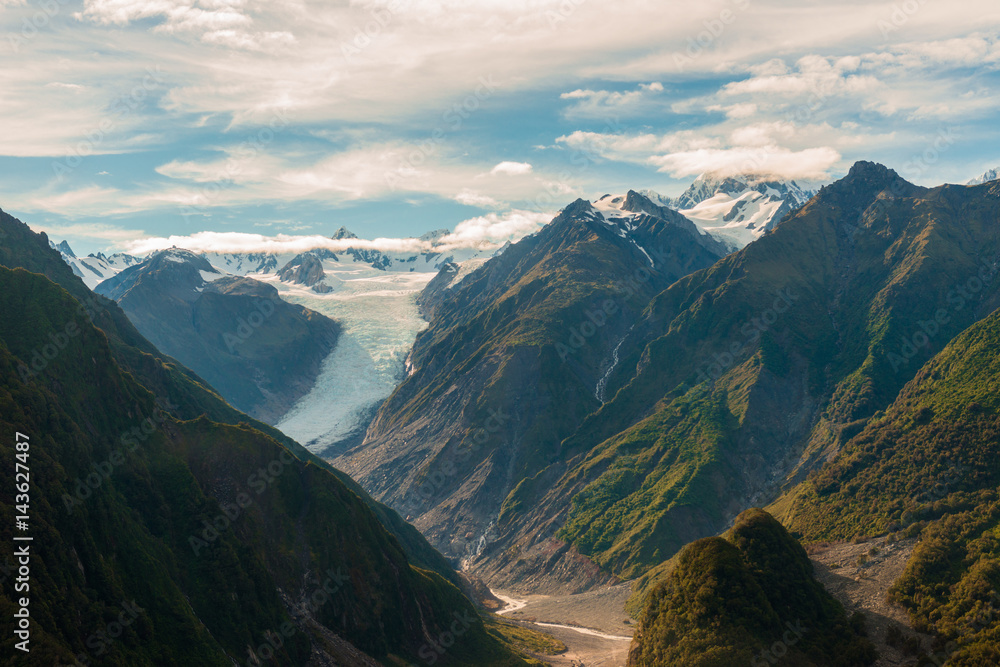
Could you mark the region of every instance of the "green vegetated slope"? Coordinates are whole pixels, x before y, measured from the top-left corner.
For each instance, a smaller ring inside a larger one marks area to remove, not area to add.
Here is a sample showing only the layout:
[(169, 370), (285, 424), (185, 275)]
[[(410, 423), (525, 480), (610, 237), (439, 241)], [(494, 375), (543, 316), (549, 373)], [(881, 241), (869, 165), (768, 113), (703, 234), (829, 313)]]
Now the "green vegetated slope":
[(890, 593), (894, 599), (908, 608), (916, 628), (941, 638), (933, 653), (954, 666), (994, 665), (1000, 661), (1000, 469), (1000, 316), (995, 313), (966, 330), (921, 369), (886, 411), (878, 415), (847, 443), (837, 458), (775, 505), (785, 523), (811, 541), (895, 533), (901, 536), (919, 534), (921, 538), (905, 571)]
[(70, 293), (79, 303), (73, 320), (79, 326), (89, 322), (101, 330), (107, 337), (112, 356), (122, 369), (132, 374), (141, 385), (156, 396), (169, 414), (181, 420), (189, 420), (203, 415), (215, 422), (235, 425), (245, 423), (275, 439), (302, 460), (323, 466), (365, 501), (406, 549), (409, 558), (414, 564), (434, 571), (459, 584), (459, 579), (451, 565), (424, 538), (417, 529), (402, 519), (395, 511), (375, 501), (350, 477), (314, 456), (298, 443), (271, 426), (250, 418), (230, 405), (200, 377), (157, 349), (138, 332), (115, 302), (93, 293), (50, 246), (46, 235), (33, 232), (25, 224), (0, 210), (0, 265), (10, 268), (21, 268), (44, 275)]
[(864, 620), (859, 615), (848, 619), (842, 606), (828, 594), (813, 576), (812, 566), (803, 548), (768, 513), (755, 508), (739, 515), (733, 528), (723, 537), (704, 538), (688, 545), (679, 555), (678, 564), (668, 578), (653, 589), (641, 618), (639, 630), (630, 650), (630, 667), (659, 667), (671, 665), (695, 665), (702, 667), (781, 664), (790, 666), (855, 667), (872, 664), (876, 657), (874, 646), (864, 637)]
[(773, 232), (711, 267), (682, 279), (655, 298), (623, 348), (618, 392), (561, 444), (560, 456), (572, 464), (556, 481), (520, 491), (507, 502), (518, 509), (503, 517), (509, 525), (528, 524), (572, 506), (559, 535), (608, 571), (625, 578), (639, 576), (694, 539), (719, 532), (743, 508), (775, 498), (783, 484), (797, 481), (833, 455), (872, 415), (886, 407), (921, 365), (957, 334), (997, 307), (1000, 281), (995, 279), (1000, 247), (1000, 186), (917, 188), (880, 165), (859, 162), (844, 179), (826, 188)]
[[(106, 334), (78, 317), (78, 302), (67, 292), (39, 274), (0, 267), (0, 453), (13, 470), (16, 430), (30, 437), (31, 500), (30, 504), (32, 651), (28, 657), (15, 650), (11, 625), (17, 597), (12, 575), (3, 581), (0, 611), (4, 618), (2, 648), (5, 664), (71, 663), (77, 655), (94, 663), (120, 665), (231, 664), (273, 654), (272, 664), (301, 665), (313, 654), (326, 655), (351, 665), (357, 648), (390, 665), (423, 659), (443, 632), (462, 630), (454, 645), (438, 656), (439, 664), (520, 664), (524, 662), (489, 633), (471, 603), (443, 577), (410, 564), (402, 547), (362, 499), (321, 466), (297, 458), (277, 441), (249, 425), (224, 425), (203, 417), (182, 422), (162, 412), (153, 395), (116, 362)], [(6, 474), (0, 506), (0, 565), (13, 563), (14, 478)], [(47, 365), (32, 375), (25, 370), (36, 350), (55, 345), (46, 351)], [(128, 612), (124, 633), (114, 623)], [(269, 639), (278, 649), (261, 648)]]
[[(435, 308), (434, 322), (417, 338), (411, 358), (414, 371), (382, 406), (362, 446), (335, 461), (356, 476), (376, 497), (413, 515), (427, 536), (448, 554), (464, 555), (499, 513), (502, 500), (519, 481), (533, 476), (559, 458), (559, 444), (600, 402), (595, 395), (598, 382), (612, 360), (612, 351), (654, 294), (690, 271), (710, 265), (721, 255), (721, 245), (699, 234), (692, 224), (671, 211), (659, 210), (632, 218), (632, 230), (606, 223), (588, 202), (579, 200), (538, 233), (510, 247), (463, 280)], [(628, 195), (639, 212), (639, 195)]]

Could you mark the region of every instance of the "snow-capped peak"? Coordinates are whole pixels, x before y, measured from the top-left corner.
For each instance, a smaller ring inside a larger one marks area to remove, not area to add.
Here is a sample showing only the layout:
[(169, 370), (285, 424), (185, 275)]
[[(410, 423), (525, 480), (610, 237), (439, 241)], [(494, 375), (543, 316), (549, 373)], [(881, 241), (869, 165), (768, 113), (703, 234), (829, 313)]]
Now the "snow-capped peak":
[(743, 247), (775, 227), (790, 213), (803, 205), (816, 193), (812, 190), (805, 189), (793, 181), (780, 181), (753, 175), (718, 177), (703, 174), (675, 201), (675, 205), (681, 214), (690, 219), (700, 228), (722, 238), (737, 248)]
[(143, 259), (121, 253), (116, 253), (109, 256), (102, 253), (92, 254), (85, 257), (77, 257), (65, 239), (57, 245), (50, 240), (50, 246), (59, 252), (62, 258), (70, 267), (77, 276), (81, 278), (90, 289), (94, 289), (99, 283), (117, 274), (124, 269), (142, 261)]
[(982, 175), (969, 181), (966, 185), (979, 185), (998, 180), (1000, 180), (1000, 168), (995, 168), (987, 171)]

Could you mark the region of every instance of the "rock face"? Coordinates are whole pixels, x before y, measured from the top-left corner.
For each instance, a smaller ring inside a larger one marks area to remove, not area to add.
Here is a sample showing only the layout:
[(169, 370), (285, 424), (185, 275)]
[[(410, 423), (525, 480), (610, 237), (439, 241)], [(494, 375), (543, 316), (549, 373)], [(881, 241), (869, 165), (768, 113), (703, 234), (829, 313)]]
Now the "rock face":
[(313, 286), (324, 279), (324, 272), (321, 260), (314, 253), (304, 253), (297, 256), (282, 268), (278, 273), (279, 279), (286, 282), (308, 286)]
[[(532, 483), (552, 465), (563, 465), (559, 441), (571, 433), (585, 416), (602, 405), (602, 379), (615, 364), (614, 350), (652, 296), (692, 270), (712, 265), (725, 249), (678, 214), (632, 195), (628, 210), (615, 206), (577, 201), (537, 234), (513, 245), (466, 277), (438, 301), (427, 299), (433, 322), (418, 338), (411, 356), (414, 371), (382, 406), (362, 445), (334, 460), (376, 495), (410, 517), (445, 554), (456, 558), (473, 557), (495, 538), (506, 499), (514, 488)], [(561, 584), (571, 591), (610, 579), (563, 543), (552, 541), (553, 566), (565, 577)], [(440, 288), (450, 283), (447, 271), (436, 279)]]
[(202, 376), (232, 404), (248, 414), (273, 424), (313, 386), (323, 360), (335, 347), (341, 329), (337, 323), (310, 310), (281, 301), (274, 287), (248, 278), (222, 275), (204, 258), (184, 250), (174, 249), (162, 252), (100, 284), (99, 292), (117, 301), (135, 325), (152, 343)]
[[(694, 273), (654, 297), (619, 349), (619, 362), (607, 382), (609, 401), (559, 444), (562, 451), (579, 453), (566, 468), (542, 476), (509, 497), (498, 544), (528, 542), (537, 527), (557, 520), (558, 535), (607, 570), (627, 579), (642, 574), (694, 539), (718, 533), (745, 507), (765, 504), (829, 459), (871, 416), (887, 406), (923, 361), (952, 337), (998, 305), (1000, 281), (983, 284), (973, 298), (957, 301), (955, 288), (997, 262), (1000, 251), (1000, 190), (944, 186), (930, 190), (911, 185), (881, 165), (858, 163), (843, 180), (826, 188), (772, 233), (705, 270)], [(911, 340), (943, 307), (947, 320), (918, 352)], [(485, 553), (498, 576), (519, 566), (518, 559), (499, 549)]]
[(460, 272), (459, 265), (450, 262), (442, 266), (438, 273), (419, 294), (416, 300), (421, 316), (431, 322), (448, 293), (448, 289), (453, 285)]

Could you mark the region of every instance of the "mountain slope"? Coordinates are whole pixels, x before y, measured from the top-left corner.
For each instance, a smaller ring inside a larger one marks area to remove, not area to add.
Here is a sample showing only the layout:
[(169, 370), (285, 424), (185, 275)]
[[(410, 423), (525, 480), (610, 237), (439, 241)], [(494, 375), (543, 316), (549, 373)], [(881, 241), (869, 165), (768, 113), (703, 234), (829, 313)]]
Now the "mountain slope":
[(832, 462), (773, 506), (784, 522), (811, 540), (892, 534), (921, 536), (906, 570), (891, 591), (892, 597), (908, 609), (916, 629), (939, 636), (931, 654), (953, 666), (995, 664), (1000, 658), (1000, 628), (996, 623), (996, 612), (1000, 607), (1000, 473), (996, 464), (1000, 447), (1000, 316), (997, 311), (967, 329), (922, 368), (884, 413), (876, 414)]
[(1000, 186), (918, 188), (879, 164), (858, 163), (844, 180), (827, 187), (770, 234), (712, 266), (683, 278), (655, 297), (619, 349), (620, 362), (607, 383), (610, 400), (586, 418), (559, 447), (561, 461), (510, 496), (498, 527), (498, 541), (475, 565), (499, 573), (515, 570), (519, 553), (510, 549), (512, 544), (546, 544), (535, 537), (540, 526), (562, 526), (556, 537), (620, 578), (639, 576), (697, 538), (719, 533), (744, 508), (767, 503), (835, 454), (872, 414), (886, 407), (927, 358), (997, 305), (1000, 282), (977, 279), (994, 271), (1000, 254)]
[(803, 548), (768, 513), (755, 509), (742, 513), (725, 537), (704, 538), (685, 547), (671, 576), (651, 592), (638, 631), (630, 651), (629, 667), (685, 664), (703, 667), (727, 667), (738, 664), (786, 664), (790, 666), (855, 667), (871, 664), (876, 657), (874, 647), (863, 636), (863, 618), (847, 619), (843, 607), (827, 593), (812, 575), (812, 566)]
[[(360, 498), (325, 469), (298, 459), (277, 442), (249, 426), (225, 426), (203, 418), (179, 422), (157, 406), (156, 398), (116, 364), (106, 336), (78, 315), (78, 304), (68, 293), (38, 274), (0, 268), (0, 311), (19, 315), (0, 321), (0, 397), (4, 432), (26, 433), (30, 445), (33, 644), (29, 664), (72, 661), (75, 654), (110, 665), (227, 664), (270, 657), (277, 664), (303, 664), (310, 656), (350, 664), (370, 664), (360, 651), (379, 659), (414, 659), (459, 617), (468, 620), (463, 642), (439, 658), (443, 664), (517, 664), (521, 661), (491, 637), (461, 592), (438, 575), (410, 566), (402, 548)], [(13, 558), (13, 479), (7, 476), (0, 511), (6, 523), (0, 561)], [(7, 619), (13, 618), (14, 596), (6, 585), (0, 603)], [(130, 619), (121, 637), (107, 625), (127, 612)], [(15, 656), (13, 632), (6, 631), (3, 655)], [(4, 439), (3, 455), (14, 461), (14, 442)], [(39, 369), (32, 361), (39, 349), (48, 363)]]
[(615, 349), (650, 298), (682, 275), (713, 263), (725, 249), (716, 241), (700, 233), (690, 222), (632, 192), (616, 204), (596, 207), (580, 199), (539, 232), (513, 245), (461, 281), (436, 304), (431, 326), (419, 335), (410, 358), (411, 374), (382, 406), (362, 445), (335, 460), (377, 497), (409, 514), (417, 525), (447, 556), (470, 556), (482, 549), (510, 491), (533, 477), (559, 456), (559, 444), (606, 396), (602, 379), (615, 364)]
[(350, 477), (309, 453), (305, 448), (273, 427), (248, 417), (232, 407), (198, 376), (158, 350), (138, 332), (115, 302), (93, 293), (52, 248), (46, 234), (33, 232), (23, 223), (0, 210), (0, 265), (43, 274), (71, 294), (78, 303), (76, 322), (80, 325), (86, 322), (98, 327), (107, 338), (115, 362), (162, 401), (168, 414), (180, 420), (188, 420), (203, 416), (215, 422), (234, 425), (247, 424), (271, 437), (299, 457), (327, 469), (366, 503), (405, 548), (412, 563), (434, 571), (455, 583), (460, 582), (457, 574), (442, 556), (428, 544), (421, 534), (394, 511), (375, 501)]
[(314, 311), (282, 301), (274, 287), (250, 279), (221, 275), (204, 258), (182, 250), (166, 250), (98, 285), (97, 292), (117, 301), (137, 329), (155, 345), (205, 378), (235, 407), (267, 423), (276, 423), (300, 397), (311, 389), (323, 361), (336, 346), (341, 326)]

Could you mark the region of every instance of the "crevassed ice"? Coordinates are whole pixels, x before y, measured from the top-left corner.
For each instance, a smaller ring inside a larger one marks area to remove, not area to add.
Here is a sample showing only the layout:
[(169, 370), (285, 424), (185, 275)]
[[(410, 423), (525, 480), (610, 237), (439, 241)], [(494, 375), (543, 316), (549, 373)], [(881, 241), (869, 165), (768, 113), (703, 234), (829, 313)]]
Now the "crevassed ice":
[(315, 385), (275, 426), (314, 452), (318, 452), (352, 434), (378, 403), (389, 396), (403, 376), (405, 360), (417, 335), (428, 323), (419, 316), (414, 298), (434, 276), (436, 272), (385, 272), (357, 263), (324, 262), (328, 283), (335, 290), (328, 294), (317, 294), (306, 287), (282, 282), (273, 274), (254, 274), (250, 277), (275, 286), (286, 301), (299, 304), (339, 321), (343, 328), (337, 347), (324, 361)]

